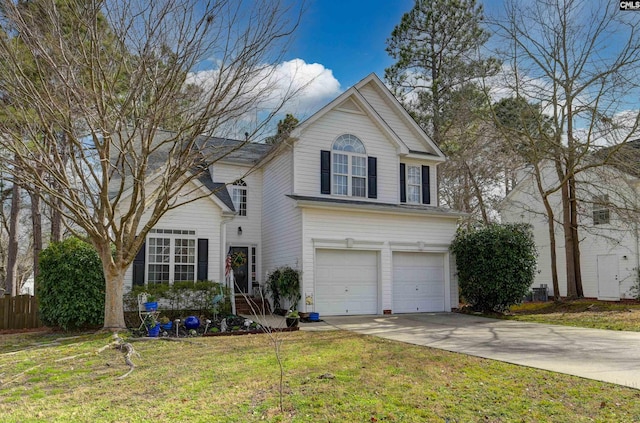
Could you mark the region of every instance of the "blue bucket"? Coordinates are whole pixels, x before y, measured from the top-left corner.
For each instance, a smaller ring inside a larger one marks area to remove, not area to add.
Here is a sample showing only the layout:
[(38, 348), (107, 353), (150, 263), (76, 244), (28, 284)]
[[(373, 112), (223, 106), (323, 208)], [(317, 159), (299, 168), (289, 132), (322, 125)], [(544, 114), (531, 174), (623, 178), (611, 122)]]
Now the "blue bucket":
[(312, 321), (319, 321), (319, 313), (315, 312), (311, 312), (309, 315), (309, 320)]
[(156, 324), (156, 326), (148, 328), (148, 337), (158, 337), (159, 335), (160, 328), (160, 324)]

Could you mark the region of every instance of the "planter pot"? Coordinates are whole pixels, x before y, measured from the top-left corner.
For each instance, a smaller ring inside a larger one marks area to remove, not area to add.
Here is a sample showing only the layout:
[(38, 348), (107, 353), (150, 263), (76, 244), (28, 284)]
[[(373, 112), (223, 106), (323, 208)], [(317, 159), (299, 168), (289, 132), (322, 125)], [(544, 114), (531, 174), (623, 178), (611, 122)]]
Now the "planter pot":
[(160, 325), (162, 329), (167, 331), (172, 329), (173, 324), (171, 321), (165, 324), (162, 324)]
[(200, 324), (200, 320), (195, 316), (188, 316), (184, 321), (184, 325), (188, 330), (195, 329), (199, 328)]
[(156, 311), (158, 307), (158, 303), (154, 301), (155, 302), (148, 302), (144, 303), (145, 310), (149, 312), (150, 311)]
[(159, 323), (154, 327), (152, 327), (148, 328), (148, 337), (158, 337), (160, 329), (160, 325)]
[(286, 323), (287, 327), (291, 328), (293, 327), (297, 327), (299, 322), (299, 318), (286, 318)]

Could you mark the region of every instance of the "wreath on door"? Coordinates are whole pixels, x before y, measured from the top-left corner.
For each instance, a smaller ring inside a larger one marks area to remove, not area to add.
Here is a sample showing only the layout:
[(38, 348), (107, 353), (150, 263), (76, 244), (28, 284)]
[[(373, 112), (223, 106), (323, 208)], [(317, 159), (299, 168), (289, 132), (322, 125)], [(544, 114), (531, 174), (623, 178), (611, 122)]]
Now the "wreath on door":
[(235, 252), (231, 257), (231, 266), (234, 270), (235, 269), (242, 267), (247, 261), (247, 256), (245, 253), (241, 252)]

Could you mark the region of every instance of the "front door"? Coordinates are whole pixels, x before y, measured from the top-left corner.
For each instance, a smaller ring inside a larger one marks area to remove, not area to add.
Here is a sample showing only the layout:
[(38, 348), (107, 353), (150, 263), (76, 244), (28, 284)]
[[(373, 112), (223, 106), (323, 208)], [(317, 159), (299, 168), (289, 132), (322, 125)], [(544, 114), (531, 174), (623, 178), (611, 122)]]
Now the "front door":
[(235, 283), (235, 292), (240, 293), (249, 293), (248, 278), (248, 247), (230, 247), (230, 253), (232, 260), (232, 268), (234, 273)]

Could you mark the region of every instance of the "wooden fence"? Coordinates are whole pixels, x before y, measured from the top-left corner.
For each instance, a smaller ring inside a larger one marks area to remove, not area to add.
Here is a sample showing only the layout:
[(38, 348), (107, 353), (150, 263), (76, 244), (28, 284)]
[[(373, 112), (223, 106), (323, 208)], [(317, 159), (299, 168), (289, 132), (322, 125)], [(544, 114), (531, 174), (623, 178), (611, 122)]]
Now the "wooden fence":
[(0, 298), (0, 330), (7, 329), (24, 329), (37, 328), (43, 326), (39, 318), (38, 308), (38, 304), (34, 296), (26, 295), (21, 295), (15, 297), (5, 296)]

